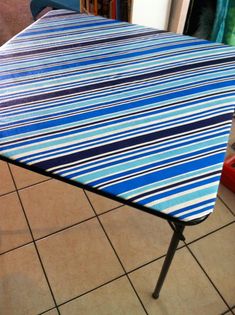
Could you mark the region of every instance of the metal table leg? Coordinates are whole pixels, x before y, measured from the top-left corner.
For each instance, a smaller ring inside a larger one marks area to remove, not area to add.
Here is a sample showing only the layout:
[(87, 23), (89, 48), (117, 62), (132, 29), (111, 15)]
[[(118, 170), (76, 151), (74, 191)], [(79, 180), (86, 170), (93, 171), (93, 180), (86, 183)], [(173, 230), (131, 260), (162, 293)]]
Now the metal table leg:
[(154, 291), (152, 295), (156, 300), (159, 296), (160, 292), (170, 266), (175, 253), (180, 240), (184, 240), (185, 239), (182, 233), (183, 233), (185, 226), (177, 224), (174, 224), (169, 222), (174, 231), (168, 250), (162, 267), (161, 272), (159, 277)]

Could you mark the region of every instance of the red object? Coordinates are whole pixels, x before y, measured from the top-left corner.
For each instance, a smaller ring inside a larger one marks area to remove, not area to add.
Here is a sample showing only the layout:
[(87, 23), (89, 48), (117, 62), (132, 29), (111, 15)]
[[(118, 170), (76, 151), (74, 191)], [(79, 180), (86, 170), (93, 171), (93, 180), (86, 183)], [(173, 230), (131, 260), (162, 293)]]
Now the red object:
[(227, 158), (224, 163), (221, 179), (221, 182), (229, 189), (235, 193), (235, 156), (234, 156)]
[(116, 0), (113, 0), (112, 5), (112, 14), (111, 18), (114, 19), (116, 19), (116, 7), (117, 3), (116, 5)]

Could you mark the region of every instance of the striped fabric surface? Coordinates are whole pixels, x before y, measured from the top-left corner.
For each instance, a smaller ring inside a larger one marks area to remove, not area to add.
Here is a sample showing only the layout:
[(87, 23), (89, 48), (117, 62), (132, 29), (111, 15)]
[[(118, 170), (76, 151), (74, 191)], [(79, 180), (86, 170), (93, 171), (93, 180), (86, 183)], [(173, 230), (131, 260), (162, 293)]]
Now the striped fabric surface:
[(92, 188), (103, 194), (119, 198), (124, 202), (155, 214), (188, 222), (203, 217), (213, 211), (235, 105), (234, 78), (235, 62), (235, 49), (206, 41), (94, 16), (88, 16), (64, 10), (52, 11), (0, 48), (0, 74), (1, 78), (0, 107), (0, 150), (1, 156), (31, 167)]

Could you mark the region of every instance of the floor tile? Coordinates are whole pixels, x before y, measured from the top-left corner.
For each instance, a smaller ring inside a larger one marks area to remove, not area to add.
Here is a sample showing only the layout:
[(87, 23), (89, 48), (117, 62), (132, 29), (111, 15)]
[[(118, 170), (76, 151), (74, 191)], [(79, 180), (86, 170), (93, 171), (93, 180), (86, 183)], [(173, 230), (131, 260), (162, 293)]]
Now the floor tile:
[(122, 205), (122, 204), (109, 198), (104, 197), (97, 194), (86, 191), (87, 194), (97, 214), (100, 214), (107, 211), (118, 207)]
[(123, 277), (102, 287), (94, 291), (68, 303), (60, 307), (61, 315), (79, 315), (77, 314), (86, 315), (109, 315), (113, 314), (118, 315), (145, 315), (145, 313), (129, 282), (126, 278)]
[(10, 165), (11, 170), (14, 177), (15, 182), (18, 189), (32, 185), (43, 181), (49, 178), (45, 176), (44, 176), (15, 165)]
[(234, 315), (234, 314), (233, 310), (230, 311), (227, 306), (225, 310), (225, 311), (219, 314), (222, 315)]
[(194, 226), (186, 227), (184, 234), (186, 238), (186, 242), (189, 242), (209, 233), (235, 220), (235, 218), (223, 203), (218, 199), (217, 200), (216, 205), (213, 213), (203, 222), (199, 224)]
[(122, 269), (97, 219), (93, 219), (58, 233), (37, 242), (54, 293), (59, 304), (90, 290), (119, 276), (123, 273)]
[(163, 259), (161, 259), (142, 268), (130, 274), (131, 281), (132, 281), (149, 314), (150, 315), (180, 315), (184, 314), (197, 315), (220, 315), (226, 308), (226, 306), (198, 265), (186, 248), (182, 248), (177, 251), (166, 279), (158, 300), (153, 299), (151, 295), (156, 283), (156, 281), (162, 267)]
[(126, 269), (129, 271), (160, 256), (165, 254), (169, 245), (170, 239), (172, 235), (172, 230), (166, 221), (152, 215), (127, 206), (125, 206), (107, 213), (100, 216), (101, 221)]
[(1, 216), (0, 223), (0, 253), (4, 252), (22, 245), (32, 241), (29, 229), (25, 218), (18, 198), (17, 193), (14, 192), (0, 197), (0, 218)]
[(28, 245), (0, 256), (0, 314), (9, 315), (31, 315), (40, 313), (47, 309), (54, 307), (54, 304), (37, 256), (33, 245)]
[(235, 224), (233, 224), (212, 234), (190, 245), (189, 245), (195, 255), (216, 286), (219, 290), (230, 306), (233, 306), (235, 302), (235, 250), (234, 242), (235, 236)]
[(5, 180), (0, 180), (0, 195), (5, 194), (11, 192), (15, 190), (14, 182), (13, 181), (8, 167), (6, 162), (0, 160), (0, 179), (4, 179)]
[(43, 314), (44, 315), (59, 315), (58, 311), (56, 309), (52, 309), (54, 310), (51, 310)]
[(0, 29), (1, 29), (0, 36), (0, 45), (1, 45), (6, 41), (22, 30), (27, 26), (33, 22), (32, 16), (30, 12), (30, 9), (28, 1), (22, 0), (11, 2), (13, 1), (1, 1), (1, 8)]
[(220, 197), (231, 211), (235, 214), (235, 193), (234, 193), (224, 186), (225, 185), (220, 184), (220, 185), (219, 189), (218, 194)]
[(39, 238), (61, 229), (72, 225), (95, 215), (91, 207), (83, 191), (83, 190), (56, 180), (50, 180), (24, 189), (19, 191), (20, 196), (22, 200), (28, 218), (35, 238)]

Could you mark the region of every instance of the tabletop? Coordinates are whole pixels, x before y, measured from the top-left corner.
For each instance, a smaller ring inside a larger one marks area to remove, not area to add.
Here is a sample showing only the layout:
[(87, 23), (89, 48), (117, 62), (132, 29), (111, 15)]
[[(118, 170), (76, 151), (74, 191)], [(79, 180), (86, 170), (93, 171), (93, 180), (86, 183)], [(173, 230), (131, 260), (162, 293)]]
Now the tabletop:
[(213, 211), (217, 192), (235, 105), (235, 94), (234, 90), (235, 48), (172, 33), (95, 16), (89, 16), (65, 10), (56, 10), (48, 13), (0, 48), (0, 75), (1, 79), (0, 102), (0, 152), (1, 158), (39, 172), (91, 190), (170, 220), (187, 223), (199, 220)]

